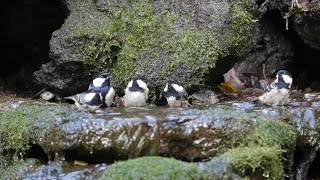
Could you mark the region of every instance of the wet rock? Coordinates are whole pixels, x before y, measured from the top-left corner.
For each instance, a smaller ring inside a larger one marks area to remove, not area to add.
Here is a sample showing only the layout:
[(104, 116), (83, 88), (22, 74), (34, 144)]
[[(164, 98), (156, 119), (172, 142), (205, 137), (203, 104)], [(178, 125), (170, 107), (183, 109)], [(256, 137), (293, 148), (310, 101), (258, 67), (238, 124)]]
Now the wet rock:
[(72, 179), (87, 180), (85, 179), (91, 180), (100, 178), (105, 170), (107, 169), (107, 165), (105, 164), (101, 164), (85, 166), (74, 165), (66, 164), (62, 164), (54, 162), (50, 162), (50, 163), (46, 165), (42, 165), (36, 168), (32, 171), (27, 173), (25, 173), (20, 177), (23, 179), (58, 179), (65, 180)]
[(221, 109), (201, 110), (195, 109), (178, 111), (159, 108), (155, 109), (151, 108), (144, 109), (134, 108), (129, 109), (120, 109), (110, 114), (104, 114), (98, 115), (86, 114), (72, 119), (56, 118), (55, 122), (50, 134), (40, 140), (34, 139), (44, 150), (48, 154), (55, 152), (59, 152), (65, 155), (66, 159), (83, 159), (90, 162), (111, 162), (118, 159), (124, 159), (149, 155), (159, 155), (173, 157), (189, 161), (193, 161), (210, 158), (219, 152), (234, 145), (239, 139), (239, 133), (244, 135), (249, 132), (251, 126), (250, 122), (243, 121), (241, 118), (232, 118)]
[(202, 91), (192, 94), (191, 97), (192, 105), (212, 105), (218, 102), (219, 102), (219, 100), (215, 93), (213, 91), (205, 90), (207, 91)]
[(224, 158), (220, 157), (218, 157), (206, 162), (198, 163), (198, 166), (202, 169), (208, 172), (208, 173), (216, 175), (216, 178), (219, 179), (229, 179), (238, 180), (242, 179), (241, 177), (234, 172), (234, 169), (230, 162)]
[(253, 0), (230, 1), (225, 0), (219, 1), (205, 1), (201, 2), (193, 1), (139, 1), (135, 2), (127, 1), (112, 1), (100, 0), (96, 1), (82, 0), (66, 0), (70, 14), (61, 28), (53, 33), (50, 43), (50, 57), (51, 61), (43, 65), (40, 70), (34, 73), (34, 79), (37, 84), (57, 94), (73, 94), (84, 90), (91, 78), (93, 73), (104, 70), (110, 71), (114, 78), (114, 84), (116, 88), (123, 88), (133, 74), (138, 73), (145, 79), (151, 89), (162, 87), (168, 77), (174, 78), (180, 81), (187, 88), (199, 88), (207, 77), (203, 77), (214, 69), (216, 62), (228, 56), (238, 57), (249, 51), (252, 47), (250, 41), (253, 22), (252, 16), (256, 6)]
[[(243, 176), (258, 177), (268, 176), (273, 177), (285, 176), (291, 177), (299, 170), (309, 171), (318, 158), (310, 156), (312, 148), (319, 146), (319, 109), (314, 107), (301, 107), (291, 106), (271, 107), (259, 106), (244, 102), (235, 102), (224, 105), (216, 105), (212, 107), (192, 108), (169, 108), (157, 107), (135, 108), (111, 108), (96, 114), (75, 111), (68, 106), (61, 105), (39, 105), (19, 106), (18, 108), (0, 112), (1, 144), (3, 150), (23, 152), (29, 143), (37, 146), (47, 156), (47, 161), (71, 162), (102, 163), (113, 163), (114, 161), (153, 155), (171, 157), (187, 161), (206, 161), (212, 159), (221, 154), (228, 154), (219, 158), (227, 158), (225, 163), (221, 162), (227, 170), (211, 170), (220, 172), (219, 177), (229, 174), (231, 165), (236, 174)], [(58, 172), (63, 177), (68, 173), (63, 170)], [(0, 151), (1, 160), (8, 155)], [(47, 172), (44, 165), (39, 172)], [(302, 100), (295, 97), (293, 92), (293, 96), (298, 101)], [(81, 172), (79, 177), (86, 173)], [(61, 163), (62, 168), (65, 163)]]

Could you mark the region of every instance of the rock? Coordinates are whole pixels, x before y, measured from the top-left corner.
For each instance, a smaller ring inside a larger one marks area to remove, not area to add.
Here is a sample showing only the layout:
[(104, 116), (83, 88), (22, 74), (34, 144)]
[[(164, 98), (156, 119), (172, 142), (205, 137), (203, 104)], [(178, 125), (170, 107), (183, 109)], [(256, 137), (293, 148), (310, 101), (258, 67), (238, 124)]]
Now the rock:
[(256, 6), (253, 0), (229, 1), (225, 0), (196, 2), (191, 0), (185, 1), (156, 1), (152, 2), (146, 1), (114, 1), (110, 2), (105, 0), (92, 1), (86, 0), (66, 0), (70, 14), (61, 28), (53, 33), (50, 43), (50, 62), (43, 65), (40, 70), (34, 73), (34, 80), (38, 84), (57, 94), (71, 94), (85, 90), (93, 73), (106, 70), (114, 76), (114, 84), (116, 88), (123, 88), (133, 74), (138, 73), (145, 79), (151, 89), (163, 87), (167, 78), (175, 78), (186, 87), (195, 89), (204, 84), (205, 77), (215, 66), (216, 62), (227, 56), (239, 57), (249, 51), (252, 45), (250, 41), (253, 22), (252, 16)]
[(268, 11), (278, 10), (284, 18), (284, 15), (290, 11), (292, 4), (294, 5), (292, 12), (288, 19), (290, 22), (290, 26), (287, 28), (293, 28), (296, 33), (298, 34), (299, 38), (303, 40), (303, 42), (312, 48), (320, 50), (320, 37), (316, 35), (319, 34), (319, 27), (318, 25), (320, 21), (320, 1), (309, 1), (305, 0), (299, 1), (285, 0), (283, 1), (271, 0), (267, 3)]
[[(171, 111), (169, 117), (166, 112), (169, 110), (157, 110), (153, 108), (147, 109), (140, 109), (133, 108), (128, 110), (122, 109), (111, 114), (98, 116), (90, 114), (84, 114), (79, 117), (75, 117), (67, 121), (58, 117), (55, 122), (49, 134), (44, 138), (32, 140), (42, 147), (47, 154), (53, 154), (57, 152), (64, 154), (66, 158), (73, 159), (83, 159), (90, 162), (111, 162), (118, 159), (125, 159), (129, 157), (148, 156), (157, 155), (173, 157), (184, 160), (192, 161), (210, 158), (239, 140), (239, 133), (245, 134), (249, 131), (251, 126), (249, 122), (243, 121), (239, 117), (238, 120), (227, 118), (231, 116), (221, 117), (220, 114), (224, 115), (224, 111), (221, 109), (202, 111), (196, 109), (179, 112)], [(131, 116), (133, 112), (136, 116)], [(149, 114), (146, 117), (145, 113)]]
[(255, 87), (260, 87), (258, 80), (260, 79), (264, 79), (262, 72), (263, 64), (265, 64), (265, 75), (268, 77), (272, 76), (277, 70), (281, 69), (285, 69), (290, 66), (293, 62), (294, 58), (293, 46), (291, 40), (284, 36), (283, 34), (271, 20), (265, 18), (258, 21), (255, 27), (252, 35), (254, 40), (253, 40), (256, 45), (256, 49), (250, 52), (249, 55), (245, 56), (244, 60), (235, 63), (234, 68), (237, 73), (238, 77), (242, 80), (252, 77), (247, 77), (246, 74), (254, 75), (256, 79), (251, 82)]
[(227, 179), (238, 180), (242, 179), (241, 177), (234, 172), (234, 169), (231, 163), (225, 158), (221, 157), (216, 157), (218, 158), (213, 158), (213, 159), (207, 162), (204, 162), (198, 163), (198, 166), (202, 169), (206, 171), (211, 174), (213, 174), (215, 175), (217, 179)]
[[(318, 158), (313, 156), (319, 151), (315, 147), (319, 147), (319, 109), (315, 107), (294, 106), (276, 107), (253, 106), (245, 103), (231, 103), (231, 105), (216, 105), (212, 107), (177, 109), (156, 107), (138, 108), (111, 108), (104, 112), (94, 114), (71, 110), (70, 106), (60, 105), (22, 105), (14, 109), (0, 112), (1, 147), (0, 152), (0, 168), (9, 163), (3, 160), (12, 160), (13, 154), (3, 152), (30, 152), (27, 154), (38, 154), (38, 159), (63, 162), (110, 163), (119, 160), (131, 159), (143, 156), (158, 156), (173, 157), (180, 160), (196, 162), (209, 161), (208, 165), (216, 168), (205, 170), (219, 177), (228, 176), (248, 176), (253, 178), (269, 176), (271, 178), (283, 177), (285, 172), (289, 178), (294, 177), (294, 172), (316, 170)], [(216, 167), (219, 162), (227, 169), (222, 170)], [(30, 142), (32, 144), (31, 148), (27, 146)], [(299, 174), (299, 176), (306, 176), (306, 174)]]
[(202, 91), (195, 93), (191, 95), (192, 105), (212, 105), (218, 102), (219, 102), (219, 100), (218, 98), (214, 92), (209, 90), (205, 90), (207, 91)]

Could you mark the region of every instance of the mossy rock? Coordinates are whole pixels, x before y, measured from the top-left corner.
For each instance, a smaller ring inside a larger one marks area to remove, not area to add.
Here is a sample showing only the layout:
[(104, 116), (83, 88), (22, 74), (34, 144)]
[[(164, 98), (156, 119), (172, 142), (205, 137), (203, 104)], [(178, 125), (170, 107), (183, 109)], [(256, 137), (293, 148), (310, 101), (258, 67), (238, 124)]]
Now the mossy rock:
[[(242, 176), (247, 176), (253, 178), (261, 177), (269, 179), (284, 179), (285, 176), (292, 177), (291, 173), (293, 168), (295, 147), (297, 142), (298, 134), (294, 127), (280, 120), (264, 116), (260, 116), (252, 119), (254, 121), (253, 125), (254, 127), (251, 132), (242, 138), (240, 145), (236, 148), (230, 149), (219, 157), (226, 158), (230, 162), (236, 172)], [(285, 174), (286, 172), (290, 174)]]
[(28, 105), (22, 105), (17, 108), (4, 111), (0, 111), (0, 168), (13, 164), (12, 163), (13, 154), (19, 154), (19, 156), (24, 156), (29, 149), (31, 144), (40, 142), (31, 142), (36, 139), (41, 141), (50, 131), (53, 124), (56, 116), (64, 117), (68, 117), (72, 116), (73, 112), (70, 112), (70, 108), (64, 105), (40, 105), (30, 104)]
[(143, 157), (126, 161), (117, 162), (111, 165), (104, 174), (101, 179), (127, 179), (146, 180), (153, 179), (153, 180), (160, 179), (158, 180), (167, 179), (178, 179), (191, 180), (206, 179), (210, 179), (214, 178), (213, 176), (208, 174), (193, 164), (180, 161), (170, 158), (159, 157), (153, 156)]
[[(63, 76), (54, 78), (61, 80), (65, 79), (69, 82), (79, 82), (79, 72), (83, 77), (87, 77), (89, 72), (109, 71), (113, 76), (114, 86), (118, 88), (125, 87), (132, 75), (138, 73), (148, 84), (151, 90), (155, 88), (163, 87), (167, 78), (177, 79), (184, 86), (188, 89), (195, 89), (205, 85), (205, 81), (218, 62), (228, 56), (238, 58), (250, 51), (254, 45), (251, 40), (251, 32), (254, 25), (253, 16), (256, 6), (253, 0), (211, 1), (205, 1), (201, 3), (189, 0), (182, 3), (178, 1), (150, 1), (146, 0), (138, 1), (111, 1), (101, 0), (93, 2), (88, 0), (70, 2), (69, 6), (71, 13), (60, 30), (54, 32), (51, 42), (51, 51), (52, 62), (36, 73), (36, 78), (39, 83), (53, 88), (58, 85), (62, 92), (75, 87), (65, 86), (49, 81), (42, 76), (59, 76), (59, 72)], [(72, 71), (73, 76), (66, 76), (62, 71), (75, 61), (84, 63), (89, 70)], [(213, 79), (218, 77), (209, 77)], [(81, 86), (81, 83), (75, 85)]]
[(280, 154), (283, 153), (281, 149), (277, 147), (250, 146), (247, 147), (239, 147), (228, 151), (221, 156), (224, 157), (233, 165), (236, 171), (240, 174), (244, 176), (252, 176), (250, 177), (260, 176), (271, 179), (284, 179), (284, 170), (283, 165), (281, 162)]

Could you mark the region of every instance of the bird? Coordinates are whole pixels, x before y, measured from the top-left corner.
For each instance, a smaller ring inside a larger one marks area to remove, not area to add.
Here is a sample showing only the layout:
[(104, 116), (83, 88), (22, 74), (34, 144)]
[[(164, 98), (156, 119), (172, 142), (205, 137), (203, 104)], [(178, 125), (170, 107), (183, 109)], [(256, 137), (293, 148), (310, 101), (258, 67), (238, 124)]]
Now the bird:
[(189, 105), (188, 100), (187, 102), (188, 94), (187, 92), (182, 86), (178, 85), (176, 81), (172, 79), (168, 79), (170, 80), (167, 80), (167, 83), (164, 89), (164, 95), (170, 107), (184, 107)]
[(128, 84), (125, 90), (124, 101), (124, 106), (127, 107), (139, 107), (146, 106), (147, 104), (147, 102), (149, 91), (148, 87), (146, 83), (142, 81), (139, 75), (134, 75), (131, 80)]
[(112, 104), (115, 96), (115, 91), (111, 84), (111, 80), (112, 78), (111, 74), (104, 72), (97, 74), (89, 86), (88, 90), (93, 89), (100, 90), (102, 98), (102, 107), (111, 107)]
[(102, 96), (101, 92), (99, 88), (95, 88), (93, 87), (85, 92), (71, 96), (67, 97), (64, 97), (64, 99), (70, 99), (74, 101), (77, 108), (80, 110), (91, 112), (95, 112), (96, 111), (103, 105)]
[(270, 90), (266, 92), (262, 95), (258, 97), (258, 100), (263, 104), (269, 105), (272, 106), (283, 105), (288, 104), (288, 100), (291, 92), (291, 88), (293, 80), (292, 76), (288, 71), (284, 70), (279, 70), (277, 73), (276, 78), (270, 85)]

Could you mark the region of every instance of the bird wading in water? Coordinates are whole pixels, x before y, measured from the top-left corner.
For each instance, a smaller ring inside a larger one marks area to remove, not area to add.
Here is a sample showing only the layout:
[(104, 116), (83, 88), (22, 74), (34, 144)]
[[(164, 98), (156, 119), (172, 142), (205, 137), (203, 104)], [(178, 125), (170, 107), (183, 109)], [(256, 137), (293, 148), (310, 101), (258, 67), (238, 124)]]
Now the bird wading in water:
[(292, 81), (293, 82), (292, 76), (288, 71), (284, 70), (279, 70), (277, 73), (276, 78), (270, 85), (271, 89), (267, 92), (266, 92), (262, 95), (258, 97), (258, 101), (259, 99), (261, 103), (272, 106), (283, 105), (288, 104), (288, 100), (291, 92)]
[(103, 104), (102, 99), (103, 99), (101, 94), (100, 89), (96, 88), (92, 88), (83, 93), (74, 95), (74, 96), (65, 97), (64, 99), (70, 99), (74, 101), (76, 106), (79, 110), (91, 112), (94, 112), (100, 108)]
[(93, 89), (100, 90), (102, 98), (102, 107), (110, 107), (112, 104), (114, 100), (115, 95), (115, 91), (111, 84), (111, 82), (112, 76), (108, 73), (102, 72), (104, 73), (101, 73), (97, 74), (89, 86), (88, 90)]
[(189, 105), (188, 100), (187, 102), (188, 95), (187, 91), (181, 86), (176, 83), (176, 81), (169, 79), (164, 89), (164, 94), (170, 107), (185, 107)]
[(147, 102), (146, 102), (148, 98), (149, 90), (146, 83), (142, 81), (140, 77), (138, 75), (134, 75), (132, 78), (132, 79), (128, 84), (125, 90), (124, 101), (124, 106), (127, 107), (139, 107), (146, 106), (147, 104)]

